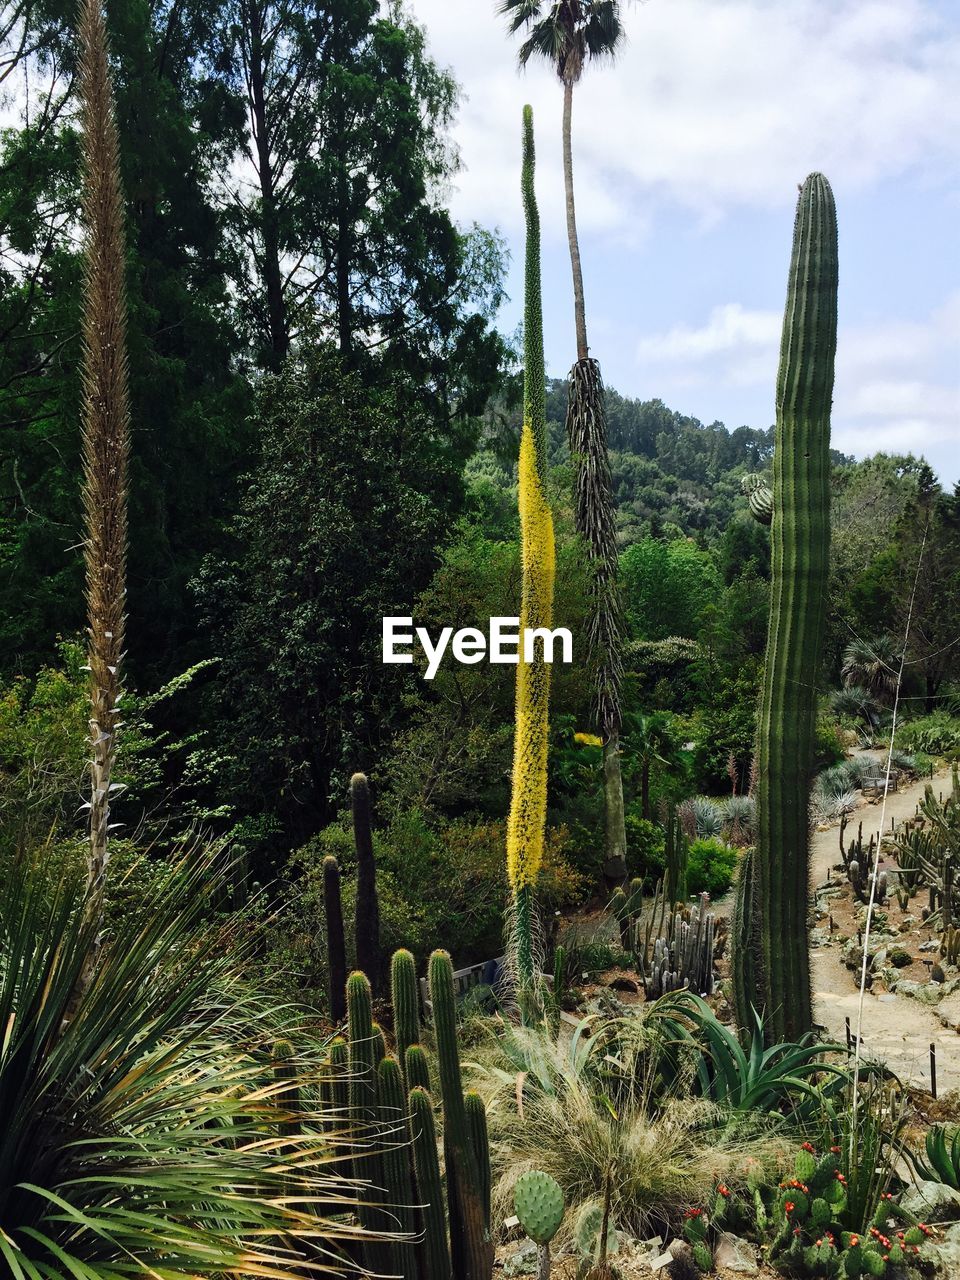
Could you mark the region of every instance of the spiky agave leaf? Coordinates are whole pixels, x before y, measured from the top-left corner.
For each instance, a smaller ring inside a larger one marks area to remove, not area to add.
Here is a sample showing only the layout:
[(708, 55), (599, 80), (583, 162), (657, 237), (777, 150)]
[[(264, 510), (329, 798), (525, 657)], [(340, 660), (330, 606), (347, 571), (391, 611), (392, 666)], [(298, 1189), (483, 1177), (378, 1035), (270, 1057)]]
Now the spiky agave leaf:
[[(319, 1109), (323, 1047), (312, 1046), (287, 1016), (248, 986), (255, 934), (211, 921), (210, 893), (224, 882), (213, 853), (195, 852), (150, 889), (139, 911), (121, 920), (69, 1022), (63, 1023), (97, 924), (84, 914), (81, 894), (66, 876), (51, 890), (48, 870), (25, 858), (14, 870), (0, 904), (0, 1109), (0, 1181), (3, 1221), (0, 1250), (9, 1272), (35, 1280), (65, 1273), (83, 1277), (258, 1275), (333, 1274), (347, 1269), (340, 1243), (356, 1231), (333, 1218), (355, 1203), (353, 1185), (331, 1171), (330, 1137), (323, 1134)], [(278, 1077), (273, 1071), (272, 1046), (282, 1036), (294, 1045), (296, 1070)], [(344, 1135), (343, 1141), (364, 1142), (364, 1135)]]

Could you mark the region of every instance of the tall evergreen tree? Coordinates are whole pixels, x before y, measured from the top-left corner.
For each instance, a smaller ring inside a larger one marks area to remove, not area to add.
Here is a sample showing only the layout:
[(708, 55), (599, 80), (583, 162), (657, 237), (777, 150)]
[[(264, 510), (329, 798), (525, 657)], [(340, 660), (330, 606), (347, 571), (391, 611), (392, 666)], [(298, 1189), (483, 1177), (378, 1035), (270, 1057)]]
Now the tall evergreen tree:
[(580, 249), (576, 220), (572, 148), (573, 91), (588, 63), (613, 58), (625, 37), (618, 0), (502, 0), (501, 11), (508, 19), (511, 33), (526, 32), (518, 56), (522, 67), (534, 56), (544, 58), (555, 70), (563, 86), (562, 142), (567, 231), (573, 281), (577, 358), (570, 375), (567, 433), (575, 469), (574, 511), (577, 528), (584, 540), (593, 570), (594, 600), (588, 636), (590, 653), (597, 670), (596, 717), (604, 737), (604, 765), (606, 809), (606, 877), (613, 883), (626, 877), (626, 840), (620, 755), (622, 663), (620, 653), (622, 626), (620, 596), (617, 584), (617, 550), (615, 516), (606, 435), (604, 392), (599, 363), (589, 355)]

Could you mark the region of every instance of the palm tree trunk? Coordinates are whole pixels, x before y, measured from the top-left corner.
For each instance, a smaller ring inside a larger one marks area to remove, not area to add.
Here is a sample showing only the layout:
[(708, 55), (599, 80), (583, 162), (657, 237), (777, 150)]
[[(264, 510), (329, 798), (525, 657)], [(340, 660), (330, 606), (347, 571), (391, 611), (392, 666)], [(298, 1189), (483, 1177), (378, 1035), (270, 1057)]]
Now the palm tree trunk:
[(567, 231), (573, 279), (577, 353), (578, 361), (588, 358), (583, 279), (577, 230), (574, 192), (572, 150), (572, 119), (573, 81), (565, 78), (562, 130), (563, 164), (565, 192)]

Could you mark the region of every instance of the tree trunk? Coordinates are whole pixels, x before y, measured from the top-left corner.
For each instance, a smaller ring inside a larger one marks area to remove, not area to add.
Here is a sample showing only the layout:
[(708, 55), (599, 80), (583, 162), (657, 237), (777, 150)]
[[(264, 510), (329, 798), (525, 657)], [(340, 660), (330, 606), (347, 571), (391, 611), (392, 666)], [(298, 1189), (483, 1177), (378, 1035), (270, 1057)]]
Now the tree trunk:
[(583, 280), (577, 231), (573, 177), (572, 146), (572, 116), (573, 84), (572, 80), (565, 80), (562, 131), (563, 161), (567, 230), (573, 281), (577, 351), (577, 360), (584, 360), (588, 357)]
[(274, 370), (281, 364), (289, 348), (289, 336), (284, 303), (280, 259), (279, 230), (273, 164), (270, 151), (265, 81), (266, 75), (262, 34), (263, 8), (253, 5), (248, 11), (250, 24), (250, 86), (262, 212), (261, 231), (263, 242), (263, 269), (270, 343), (269, 364)]
[(623, 791), (620, 763), (619, 735), (614, 733), (607, 738), (604, 748), (604, 779), (606, 826), (606, 847), (604, 865), (604, 875), (611, 888), (622, 884), (626, 878), (626, 844)]

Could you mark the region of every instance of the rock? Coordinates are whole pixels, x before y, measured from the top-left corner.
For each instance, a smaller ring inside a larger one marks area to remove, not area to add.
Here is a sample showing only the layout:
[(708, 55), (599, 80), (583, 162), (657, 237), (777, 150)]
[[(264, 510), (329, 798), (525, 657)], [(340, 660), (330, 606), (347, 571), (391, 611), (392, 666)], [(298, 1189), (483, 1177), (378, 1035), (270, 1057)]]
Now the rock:
[(921, 1248), (921, 1258), (941, 1269), (943, 1275), (952, 1277), (960, 1273), (960, 1223), (955, 1223), (934, 1239), (926, 1241)]
[(610, 988), (613, 990), (639, 994), (639, 987), (637, 982), (625, 976), (618, 976), (609, 983)]
[(815, 928), (810, 932), (810, 944), (815, 947), (820, 947), (832, 945), (833, 940), (829, 929)]
[(920, 944), (919, 949), (922, 952), (938, 951), (940, 943), (938, 939), (932, 939)]
[(756, 1249), (752, 1244), (729, 1232), (725, 1232), (720, 1236), (715, 1253), (715, 1261), (717, 1268), (735, 1273), (753, 1275), (758, 1274), (759, 1268), (756, 1259)]
[(503, 1266), (503, 1275), (510, 1277), (535, 1274), (537, 1268), (537, 1246), (531, 1239), (522, 1243), (516, 1252), (509, 1255), (505, 1260)]
[(929, 1181), (922, 1181), (907, 1187), (899, 1201), (905, 1211), (923, 1221), (934, 1222), (957, 1217), (960, 1213), (960, 1192), (941, 1183)]
[(938, 1003), (944, 994), (944, 988), (942, 984), (932, 982), (922, 983), (910, 980), (901, 980), (896, 983), (894, 990), (899, 995), (915, 999), (924, 1004), (933, 1005)]

